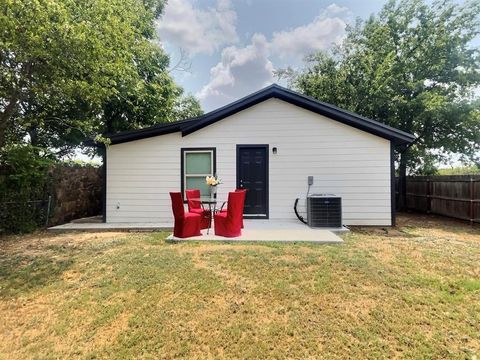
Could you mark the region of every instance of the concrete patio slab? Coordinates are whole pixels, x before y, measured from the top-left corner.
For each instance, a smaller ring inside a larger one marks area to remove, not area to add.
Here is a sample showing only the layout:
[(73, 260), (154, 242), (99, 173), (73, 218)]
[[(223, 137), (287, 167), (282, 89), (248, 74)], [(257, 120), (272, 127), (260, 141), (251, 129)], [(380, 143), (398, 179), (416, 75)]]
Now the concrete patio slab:
[(351, 231), (347, 227), (337, 228), (311, 228), (299, 221), (294, 219), (276, 220), (272, 219), (264, 220), (256, 219), (254, 220), (248, 219), (244, 220), (246, 229), (265, 230), (271, 229), (286, 230), (302, 230), (309, 229), (313, 231), (317, 231), (322, 230), (330, 231), (334, 233), (342, 233)]
[(82, 223), (72, 222), (70, 223), (64, 224), (48, 228), (48, 231), (57, 232), (81, 231), (85, 232), (120, 231), (130, 232), (139, 231), (172, 231), (173, 228), (171, 223), (110, 223)]
[[(177, 238), (171, 235), (166, 239), (173, 241), (250, 241), (285, 242), (301, 242), (324, 243), (343, 243), (343, 240), (339, 237), (330, 229), (313, 229), (297, 221), (283, 220), (285, 221), (271, 220), (245, 220), (245, 226), (240, 237), (233, 238), (229, 238), (218, 236), (213, 233), (213, 228), (208, 235), (206, 230), (202, 230), (202, 236), (187, 238)], [(340, 232), (349, 231), (347, 228), (335, 229)]]
[[(227, 238), (214, 235), (214, 231), (212, 228), (207, 235), (207, 230), (202, 231), (202, 236), (184, 239), (176, 238), (171, 235), (166, 240), (179, 241), (269, 241), (292, 242), (337, 243), (341, 243), (344, 241), (339, 237), (334, 234), (336, 233), (350, 231), (346, 228), (336, 229), (313, 229), (298, 221), (294, 220), (248, 220), (244, 220), (245, 228), (242, 232), (242, 236), (235, 238)], [(54, 232), (68, 232), (72, 231), (89, 232), (94, 232), (123, 231), (127, 232), (148, 231), (172, 231), (173, 227), (171, 223), (109, 223), (87, 222), (74, 222), (51, 227), (47, 230)]]
[(243, 229), (241, 237), (232, 238), (228, 238), (216, 235), (212, 233), (206, 235), (206, 230), (202, 231), (202, 236), (187, 238), (177, 238), (172, 235), (168, 236), (167, 240), (180, 242), (187, 241), (227, 241), (236, 242), (240, 241), (253, 242), (306, 242), (322, 244), (336, 244), (343, 243), (343, 240), (331, 231), (325, 230), (311, 229), (307, 227), (302, 230), (266, 229)]

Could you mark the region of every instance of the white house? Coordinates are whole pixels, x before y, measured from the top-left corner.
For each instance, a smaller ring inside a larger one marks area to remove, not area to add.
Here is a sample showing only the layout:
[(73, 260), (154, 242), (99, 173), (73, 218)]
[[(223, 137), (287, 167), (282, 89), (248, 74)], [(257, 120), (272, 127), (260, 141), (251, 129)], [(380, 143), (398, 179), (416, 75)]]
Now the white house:
[(218, 190), (218, 197), (226, 199), (228, 191), (241, 187), (249, 188), (245, 210), (245, 217), (280, 219), (296, 219), (293, 207), (295, 198), (307, 192), (307, 176), (314, 176), (313, 192), (331, 193), (341, 196), (343, 205), (343, 221), (345, 225), (394, 225), (394, 190), (393, 147), (410, 143), (415, 138), (410, 134), (302, 95), (276, 85), (272, 85), (233, 103), (199, 117), (171, 123), (164, 123), (145, 129), (109, 135), (111, 143), (106, 152), (106, 182), (104, 220), (109, 223), (132, 222), (173, 222), (169, 191), (183, 191), (189, 188), (199, 188), (206, 193), (205, 176), (215, 174), (223, 181)]

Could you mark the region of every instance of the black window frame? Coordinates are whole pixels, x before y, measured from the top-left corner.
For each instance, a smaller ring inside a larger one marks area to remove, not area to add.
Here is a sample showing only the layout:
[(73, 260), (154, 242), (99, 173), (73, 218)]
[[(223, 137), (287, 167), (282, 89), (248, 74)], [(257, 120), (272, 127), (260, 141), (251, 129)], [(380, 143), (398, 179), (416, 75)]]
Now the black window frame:
[(212, 152), (213, 170), (213, 174), (211, 175), (216, 175), (217, 170), (216, 157), (216, 147), (190, 147), (186, 148), (181, 148), (181, 167), (180, 171), (181, 183), (181, 193), (185, 200), (185, 172), (184, 174), (185, 168), (185, 152), (193, 152), (210, 151)]

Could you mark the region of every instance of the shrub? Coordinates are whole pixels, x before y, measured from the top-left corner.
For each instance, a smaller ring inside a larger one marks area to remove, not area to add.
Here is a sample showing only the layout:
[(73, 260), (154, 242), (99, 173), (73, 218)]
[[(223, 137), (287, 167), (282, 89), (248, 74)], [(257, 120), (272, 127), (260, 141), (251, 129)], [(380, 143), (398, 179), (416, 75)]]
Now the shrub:
[(48, 153), (41, 149), (28, 145), (16, 145), (4, 149), (0, 155), (0, 233), (19, 233), (31, 231), (45, 223), (49, 189), (51, 185), (51, 178), (49, 174), (49, 170), (54, 163), (53, 157)]
[(456, 167), (441, 169), (438, 170), (438, 174), (441, 175), (476, 175), (480, 174), (480, 166), (464, 166), (462, 167)]
[(73, 160), (65, 160), (60, 163), (60, 164), (65, 166), (77, 168), (92, 167), (97, 168), (101, 166), (101, 163), (98, 162), (93, 160), (89, 161), (88, 161), (77, 159)]

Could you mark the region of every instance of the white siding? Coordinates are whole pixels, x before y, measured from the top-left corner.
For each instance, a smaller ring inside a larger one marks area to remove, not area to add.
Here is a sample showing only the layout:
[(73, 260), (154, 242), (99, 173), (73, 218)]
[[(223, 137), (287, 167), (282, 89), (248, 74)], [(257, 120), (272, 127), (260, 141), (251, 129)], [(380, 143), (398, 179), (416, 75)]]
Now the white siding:
[[(269, 203), (270, 219), (294, 219), (293, 205), (295, 198), (306, 193), (308, 174), (315, 177), (312, 192), (332, 193), (342, 196), (344, 223), (348, 225), (391, 225), (390, 180), (390, 141), (329, 119), (277, 99), (270, 99), (184, 137), (179, 133), (170, 134), (109, 146), (107, 157), (107, 222), (149, 222), (172, 221), (169, 191), (180, 191), (180, 148), (185, 147), (216, 147), (217, 172), (223, 183), (218, 190), (218, 198), (226, 198), (226, 193), (236, 187), (236, 144), (269, 144)], [(271, 151), (271, 147), (277, 147), (278, 152), (275, 156)]]

